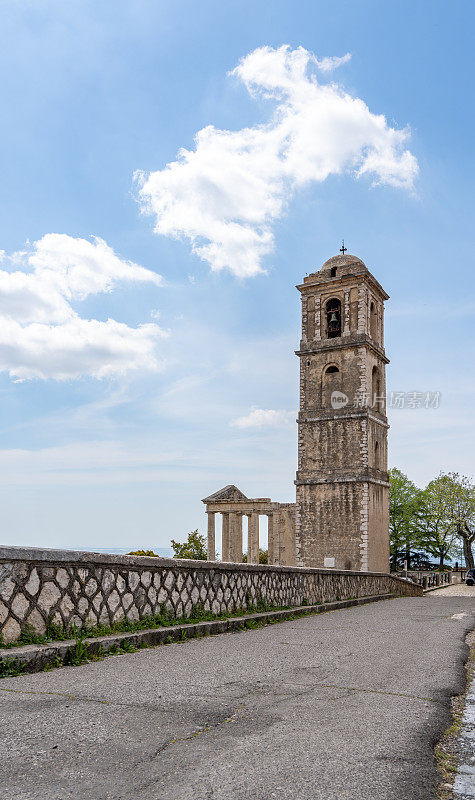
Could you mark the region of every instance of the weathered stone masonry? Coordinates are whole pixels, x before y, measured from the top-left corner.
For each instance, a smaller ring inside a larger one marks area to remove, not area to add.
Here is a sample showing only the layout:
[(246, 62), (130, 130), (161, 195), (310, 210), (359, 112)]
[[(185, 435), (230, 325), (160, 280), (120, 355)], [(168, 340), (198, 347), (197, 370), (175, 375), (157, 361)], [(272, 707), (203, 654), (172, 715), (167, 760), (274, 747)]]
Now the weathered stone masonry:
[(316, 272), (307, 275), (299, 286), (302, 304), (302, 336), (297, 354), (300, 359), (300, 407), (298, 417), (298, 468), (296, 478), (296, 503), (278, 503), (266, 498), (247, 498), (235, 485), (229, 485), (204, 499), (208, 516), (208, 560), (215, 560), (215, 518), (222, 514), (222, 560), (238, 562), (242, 560), (242, 518), (249, 516), (247, 562), (258, 563), (259, 515), (268, 516), (268, 564), (383, 572), (389, 571), (389, 482), (387, 469), (386, 366), (388, 362), (384, 348), (384, 303), (389, 297), (360, 258), (344, 254), (332, 257)]
[(39, 633), (44, 633), (49, 620), (65, 627), (74, 624), (79, 627), (100, 623), (109, 624), (124, 617), (134, 621), (160, 611), (163, 605), (177, 616), (189, 616), (198, 602), (214, 613), (230, 612), (254, 603), (260, 597), (275, 605), (297, 606), (306, 600), (309, 604), (391, 593), (398, 595), (418, 595), (423, 592), (419, 586), (385, 574), (246, 564), (238, 564), (98, 554), (84, 552), (5, 547), (0, 547), (0, 634), (5, 642), (15, 641), (26, 627), (30, 626)]
[(355, 256), (346, 254), (332, 257), (316, 272), (306, 276), (298, 288), (302, 298), (302, 337), (297, 355), (300, 359), (300, 409), (298, 417), (298, 468), (296, 478), (296, 563), (302, 566), (334, 566), (341, 569), (389, 571), (389, 540), (387, 450), (387, 422), (385, 406), (385, 369), (388, 362), (384, 349), (384, 303), (389, 297), (363, 262)]

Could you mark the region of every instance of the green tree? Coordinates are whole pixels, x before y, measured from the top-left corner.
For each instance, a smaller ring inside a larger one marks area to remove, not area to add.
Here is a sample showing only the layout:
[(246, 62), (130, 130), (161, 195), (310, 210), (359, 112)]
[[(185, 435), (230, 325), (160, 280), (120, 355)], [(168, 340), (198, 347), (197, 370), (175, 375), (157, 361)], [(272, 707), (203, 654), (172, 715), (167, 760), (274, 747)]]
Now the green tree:
[[(264, 550), (260, 548), (259, 549), (259, 564), (268, 564), (268, 550)], [(243, 562), (247, 564), (247, 555), (246, 553), (243, 557)]]
[(475, 568), (472, 546), (475, 540), (475, 487), (469, 478), (453, 472), (440, 475), (436, 482), (438, 487), (438, 494), (448, 522), (451, 526), (452, 531), (462, 543), (463, 547), (465, 563), (468, 568)]
[(422, 514), (423, 508), (423, 495), (421, 491), (406, 475), (396, 468), (391, 468), (389, 472), (390, 489), (389, 494), (389, 517), (391, 569), (395, 571), (398, 567), (398, 561), (403, 557), (407, 562), (408, 569), (410, 567), (413, 554), (423, 546), (423, 518)]
[(198, 529), (197, 529), (189, 533), (187, 540), (183, 544), (172, 539), (171, 544), (173, 551), (173, 556), (176, 558), (188, 559), (205, 560), (207, 559), (207, 548), (204, 536), (200, 535)]
[(439, 567), (444, 568), (444, 562), (456, 552), (458, 534), (452, 507), (453, 493), (448, 476), (441, 475), (429, 483), (423, 493), (424, 536), (423, 534), (424, 547), (433, 556), (439, 559)]
[(260, 548), (259, 549), (259, 564), (268, 564), (268, 550), (264, 550)]

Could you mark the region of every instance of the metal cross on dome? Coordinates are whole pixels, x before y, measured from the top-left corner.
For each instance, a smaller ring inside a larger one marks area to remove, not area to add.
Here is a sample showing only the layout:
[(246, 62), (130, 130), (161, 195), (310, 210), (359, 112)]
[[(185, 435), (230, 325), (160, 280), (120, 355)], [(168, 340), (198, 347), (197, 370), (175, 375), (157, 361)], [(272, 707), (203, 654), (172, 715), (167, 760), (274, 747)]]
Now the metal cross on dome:
[(344, 245), (344, 240), (342, 240), (342, 247), (340, 248), (340, 252), (344, 255), (347, 250)]

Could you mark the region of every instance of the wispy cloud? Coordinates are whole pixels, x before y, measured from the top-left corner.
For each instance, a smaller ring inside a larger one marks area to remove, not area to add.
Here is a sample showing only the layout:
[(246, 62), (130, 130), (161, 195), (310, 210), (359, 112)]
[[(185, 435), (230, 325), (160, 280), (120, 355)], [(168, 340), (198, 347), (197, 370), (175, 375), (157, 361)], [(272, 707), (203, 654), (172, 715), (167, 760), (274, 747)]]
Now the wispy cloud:
[(160, 287), (162, 280), (159, 275), (132, 262), (121, 258), (101, 239), (94, 237), (91, 241), (62, 234), (47, 234), (24, 250), (7, 257), (3, 254), (0, 278), (0, 370), (6, 371), (16, 380), (53, 378), (59, 380), (73, 379), (85, 375), (101, 378), (122, 374), (132, 369), (156, 369), (160, 364), (156, 351), (157, 340), (167, 335), (158, 325), (150, 323), (134, 328), (113, 319), (102, 321), (82, 318), (73, 308), (73, 303), (99, 293), (111, 292), (120, 283), (150, 282)]
[(319, 70), (325, 73), (328, 73), (345, 64), (349, 62), (351, 58), (351, 54), (347, 52), (344, 56), (340, 57), (325, 57), (320, 60), (316, 59), (316, 63)]
[(253, 406), (248, 414), (237, 418), (228, 423), (233, 427), (237, 427), (243, 429), (251, 428), (274, 427), (280, 427), (288, 425), (295, 422), (296, 412), (282, 410), (266, 409), (261, 409)]
[(262, 261), (273, 249), (273, 223), (284, 213), (287, 201), (297, 189), (313, 182), (321, 182), (330, 176), (348, 172), (358, 177), (369, 175), (374, 182), (411, 190), (418, 168), (416, 159), (405, 147), (410, 132), (389, 126), (384, 116), (373, 114), (361, 99), (353, 97), (335, 83), (320, 83), (315, 74), (318, 70), (325, 74), (348, 61), (349, 57), (317, 59), (315, 55), (301, 47), (293, 49), (286, 45), (279, 48), (261, 47), (244, 57), (231, 74), (243, 83), (253, 97), (274, 101), (274, 110), (268, 123), (233, 131), (221, 130), (209, 125), (196, 133), (194, 150), (180, 149), (177, 160), (156, 171), (136, 173), (142, 210), (155, 216), (155, 232), (161, 235), (189, 239), (194, 253), (210, 264), (212, 270), (228, 269), (238, 277), (253, 276), (263, 271)]

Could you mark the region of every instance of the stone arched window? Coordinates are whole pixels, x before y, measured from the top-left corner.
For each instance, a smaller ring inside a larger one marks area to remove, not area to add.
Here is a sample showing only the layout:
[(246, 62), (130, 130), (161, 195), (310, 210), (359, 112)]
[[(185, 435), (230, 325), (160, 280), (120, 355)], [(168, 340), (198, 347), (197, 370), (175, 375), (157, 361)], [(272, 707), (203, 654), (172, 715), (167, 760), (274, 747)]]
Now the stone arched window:
[(321, 404), (323, 408), (332, 408), (331, 399), (333, 391), (341, 391), (341, 376), (339, 368), (333, 364), (325, 366), (322, 372), (321, 389)]
[(375, 302), (371, 302), (370, 307), (370, 332), (371, 338), (375, 341), (377, 341), (377, 310)]
[(328, 300), (325, 307), (326, 315), (327, 338), (335, 338), (341, 336), (341, 301), (337, 298), (333, 298)]
[(372, 387), (371, 406), (377, 410), (381, 410), (381, 387), (380, 374), (379, 370), (377, 366), (373, 366), (372, 373)]

